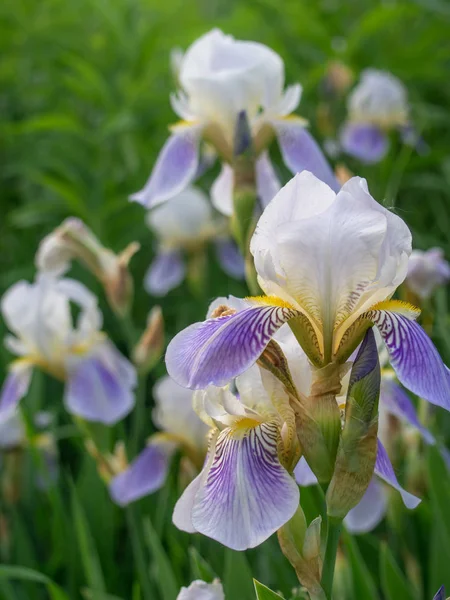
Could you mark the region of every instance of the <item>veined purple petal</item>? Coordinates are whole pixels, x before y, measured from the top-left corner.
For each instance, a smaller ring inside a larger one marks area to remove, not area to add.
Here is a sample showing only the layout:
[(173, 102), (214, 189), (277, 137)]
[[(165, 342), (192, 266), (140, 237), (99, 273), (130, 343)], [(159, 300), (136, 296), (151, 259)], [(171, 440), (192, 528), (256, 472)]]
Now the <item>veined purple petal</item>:
[(343, 128), (340, 135), (340, 141), (342, 147), (346, 153), (358, 159), (364, 163), (371, 164), (376, 163), (383, 159), (387, 152), (389, 147), (389, 141), (387, 135), (378, 127), (374, 125), (365, 123), (347, 123)]
[(243, 279), (245, 276), (245, 265), (244, 260), (235, 242), (230, 239), (218, 239), (215, 243), (216, 255), (219, 263), (226, 274), (237, 279)]
[(116, 348), (109, 342), (104, 342), (93, 353), (81, 360), (73, 360), (68, 365), (69, 374), (65, 391), (65, 404), (68, 411), (87, 420), (112, 425), (127, 415), (134, 406), (135, 400), (133, 390), (136, 384), (136, 373), (134, 368), (128, 360), (120, 354)]
[(378, 442), (377, 455), (374, 473), (379, 477), (398, 491), (401, 495), (404, 503), (407, 508), (412, 509), (416, 508), (421, 501), (421, 500), (412, 494), (404, 490), (399, 483), (396, 476), (391, 462), (385, 449), (379, 439)]
[(151, 264), (144, 278), (144, 289), (149, 293), (158, 297), (165, 296), (171, 290), (179, 285), (183, 280), (185, 276), (185, 264), (181, 252), (174, 250), (175, 251), (159, 252)]
[(382, 382), (380, 396), (380, 403), (385, 410), (402, 420), (406, 421), (420, 432), (425, 442), (429, 444), (434, 444), (435, 440), (434, 436), (418, 420), (415, 408), (409, 397), (404, 389), (394, 381), (384, 379)]
[(171, 135), (163, 147), (159, 155), (150, 177), (142, 190), (130, 196), (131, 200), (136, 201), (147, 207), (152, 207), (178, 194), (195, 178), (199, 163), (199, 145), (203, 126), (193, 126), (180, 129)]
[(287, 321), (298, 314), (295, 310), (277, 306), (257, 306), (245, 309), (232, 315), (215, 318), (199, 323), (195, 323), (176, 335), (167, 348), (166, 357), (166, 364), (169, 375), (180, 385), (192, 389), (203, 389), (211, 385), (222, 386), (254, 364), (276, 331)]
[(8, 374), (3, 384), (0, 395), (0, 419), (7, 418), (16, 408), (20, 400), (24, 397), (28, 390), (31, 380), (32, 368), (29, 364), (23, 363), (20, 360), (11, 364)]
[(450, 371), (444, 364), (437, 350), (423, 329), (416, 322), (401, 314), (385, 310), (374, 310), (367, 313), (368, 317), (378, 328), (388, 350), (391, 364), (395, 371), (400, 382), (408, 389), (432, 403), (450, 410)]
[(305, 170), (309, 171), (322, 181), (327, 184), (335, 191), (339, 191), (340, 186), (328, 162), (317, 143), (302, 123), (295, 120), (284, 119), (286, 120), (275, 120), (271, 122), (276, 132), (284, 163), (290, 169), (293, 174), (299, 173)]
[(124, 506), (156, 491), (162, 487), (166, 479), (169, 467), (170, 459), (175, 449), (173, 445), (169, 445), (162, 443), (150, 443), (133, 461), (126, 470), (112, 479), (109, 485), (110, 494), (114, 502), (120, 506)]
[(373, 478), (360, 502), (357, 506), (350, 510), (344, 520), (345, 526), (351, 533), (358, 534), (366, 533), (372, 530), (379, 524), (386, 514), (387, 508), (387, 498), (384, 490), (381, 484), (374, 478)]
[(302, 456), (299, 461), (294, 470), (294, 476), (296, 481), (300, 486), (305, 487), (317, 484), (318, 482), (317, 478), (309, 466), (305, 458)]
[(191, 490), (186, 490), (191, 499), (194, 492), (192, 511), (192, 525), (195, 530), (235, 550), (244, 550), (260, 544), (291, 518), (297, 509), (299, 501), (299, 489), (294, 480), (279, 462), (277, 449), (279, 432), (275, 423), (264, 423), (243, 432), (237, 432), (227, 429), (220, 433), (215, 446), (212, 450), (212, 458), (205, 468), (199, 481), (193, 482)]
[(255, 168), (257, 192), (262, 206), (264, 209), (281, 188), (281, 185), (267, 151), (261, 153), (256, 162)]
[(446, 600), (445, 588), (443, 584), (436, 593), (434, 597), (433, 596), (433, 600)]

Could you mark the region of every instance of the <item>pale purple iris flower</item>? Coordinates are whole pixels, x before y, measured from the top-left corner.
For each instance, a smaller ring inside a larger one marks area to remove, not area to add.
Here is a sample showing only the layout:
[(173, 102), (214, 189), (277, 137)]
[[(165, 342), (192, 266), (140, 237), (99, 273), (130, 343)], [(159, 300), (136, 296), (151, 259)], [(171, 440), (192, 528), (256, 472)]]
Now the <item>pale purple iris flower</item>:
[(214, 244), (218, 262), (227, 274), (238, 279), (245, 278), (245, 268), (243, 259), (236, 245), (227, 234), (227, 226), (222, 216), (215, 215), (206, 195), (198, 187), (190, 186), (163, 204), (150, 210), (147, 215), (147, 224), (158, 240), (157, 253), (145, 276), (144, 285), (145, 290), (155, 296), (163, 296), (182, 283), (186, 276), (190, 257), (197, 253), (206, 251), (206, 246), (210, 241)]
[(340, 133), (340, 142), (343, 150), (348, 154), (367, 164), (376, 163), (383, 159), (389, 150), (389, 133), (395, 130), (399, 132), (404, 143), (416, 147), (420, 141), (409, 120), (409, 108), (406, 89), (399, 79), (387, 72), (367, 68), (362, 74), (360, 80), (349, 96), (348, 101), (348, 118)]
[(189, 587), (183, 587), (178, 595), (176, 600), (225, 600), (223, 588), (220, 582), (216, 581), (209, 583), (200, 580), (196, 580), (189, 585)]
[(302, 90), (298, 83), (284, 90), (284, 66), (280, 57), (269, 48), (259, 43), (236, 40), (215, 28), (194, 42), (177, 62), (178, 80), (181, 89), (171, 97), (173, 110), (183, 120), (171, 128), (171, 134), (161, 151), (148, 181), (141, 191), (130, 198), (150, 208), (180, 193), (197, 177), (201, 163), (201, 141), (212, 144), (223, 162), (222, 170), (212, 189), (213, 202), (219, 211), (229, 215), (232, 204), (233, 172), (230, 166), (233, 155), (233, 140), (239, 113), (246, 112), (257, 156), (256, 167), (256, 181), (261, 203), (265, 206), (280, 188), (280, 184), (266, 149), (273, 137), (277, 137), (284, 163), (294, 174), (307, 168), (335, 189), (339, 187), (332, 171), (319, 147), (306, 128), (306, 121), (292, 114), (299, 104)]
[(447, 284), (450, 280), (450, 264), (445, 260), (442, 248), (432, 248), (426, 251), (416, 250), (412, 251), (410, 258), (407, 276), (405, 280), (405, 285), (422, 301), (430, 298), (437, 287)]
[(415, 321), (420, 311), (411, 305), (389, 299), (406, 277), (411, 246), (411, 234), (402, 219), (384, 208), (371, 197), (365, 180), (355, 177), (349, 180), (337, 195), (326, 185), (310, 173), (302, 173), (293, 178), (275, 197), (261, 216), (251, 243), (259, 284), (267, 296), (247, 300), (246, 308), (192, 325), (177, 335), (168, 346), (166, 357), (168, 372), (180, 385), (194, 389), (202, 389), (210, 385), (223, 386), (253, 365), (277, 330), (285, 323), (289, 323), (312, 363), (321, 367), (331, 362), (343, 362), (355, 351), (365, 327), (376, 326), (386, 346), (390, 362), (400, 382), (410, 391), (441, 407), (450, 409), (450, 375), (438, 352), (424, 331)]
[[(12, 334), (5, 338), (6, 347), (19, 358), (9, 364), (9, 371), (0, 394), (0, 419), (15, 409), (28, 390), (34, 368), (40, 369), (65, 383), (64, 401), (67, 411), (84, 419), (111, 425), (123, 418), (133, 408), (135, 400), (133, 390), (136, 384), (136, 374), (133, 366), (101, 332), (102, 316), (98, 308), (96, 297), (80, 283), (75, 280), (40, 274), (34, 283), (20, 281), (12, 286), (2, 298), (1, 307), (3, 317)], [(79, 314), (74, 324), (71, 312), (71, 303), (78, 308)]]
[(112, 499), (119, 505), (124, 506), (158, 490), (164, 485), (169, 471), (171, 459), (177, 448), (189, 462), (193, 470), (199, 470), (203, 464), (207, 449), (207, 433), (209, 428), (199, 417), (193, 409), (193, 396), (192, 391), (181, 387), (167, 376), (159, 380), (154, 388), (154, 395), (156, 406), (153, 412), (153, 421), (160, 431), (149, 438), (147, 446), (131, 463), (128, 467), (113, 478), (108, 485)]

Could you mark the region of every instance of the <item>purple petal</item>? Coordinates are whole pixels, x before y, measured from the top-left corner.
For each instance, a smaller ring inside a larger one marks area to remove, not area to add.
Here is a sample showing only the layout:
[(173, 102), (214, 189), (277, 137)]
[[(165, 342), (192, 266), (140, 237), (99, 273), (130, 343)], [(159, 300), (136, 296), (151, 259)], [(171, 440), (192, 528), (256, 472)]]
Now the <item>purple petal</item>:
[(215, 243), (216, 254), (218, 261), (225, 273), (234, 278), (239, 279), (243, 279), (245, 276), (245, 265), (244, 260), (235, 242), (230, 239), (218, 239)]
[(152, 262), (144, 278), (144, 289), (149, 293), (158, 297), (165, 296), (171, 290), (179, 285), (183, 280), (185, 276), (185, 264), (181, 252), (177, 251), (160, 252)]
[(446, 600), (445, 589), (444, 585), (442, 585), (437, 592), (433, 598), (433, 600)]
[(305, 487), (317, 484), (318, 482), (317, 478), (309, 466), (305, 458), (302, 456), (294, 470), (294, 476), (296, 481), (300, 486)]
[(133, 391), (136, 384), (136, 373), (134, 368), (128, 360), (120, 354), (111, 343), (107, 342), (96, 348), (94, 353), (83, 359), (74, 361), (67, 366), (69, 374), (65, 391), (65, 403), (68, 411), (89, 421), (99, 422), (109, 425), (114, 424), (130, 412), (136, 402)]
[(388, 350), (391, 364), (395, 371), (400, 382), (412, 392), (432, 403), (450, 410), (450, 371), (444, 364), (437, 350), (423, 329), (416, 322), (401, 314), (383, 310), (374, 310), (367, 313), (369, 318), (378, 328)]
[(222, 386), (254, 364), (274, 334), (284, 323), (298, 314), (295, 310), (283, 307), (266, 305), (247, 308), (232, 315), (215, 318), (191, 325), (176, 336), (168, 346), (166, 354), (166, 364), (169, 375), (180, 385), (192, 389), (203, 389), (211, 385)]
[(271, 121), (277, 135), (284, 163), (290, 169), (293, 174), (299, 173), (305, 170), (309, 171), (322, 181), (327, 184), (335, 191), (339, 191), (340, 186), (328, 162), (317, 143), (306, 129), (302, 123), (292, 119)]
[(433, 436), (418, 420), (415, 408), (404, 389), (394, 381), (383, 379), (382, 382), (380, 397), (380, 402), (383, 408), (393, 415), (404, 421), (409, 423), (421, 433), (425, 442), (429, 444), (434, 444), (435, 440)]
[(202, 131), (202, 126), (184, 127), (170, 136), (163, 147), (159, 155), (150, 177), (142, 190), (130, 196), (131, 200), (136, 201), (147, 207), (152, 207), (178, 194), (195, 178), (199, 163), (199, 147)]
[(256, 163), (255, 168), (257, 190), (258, 196), (260, 199), (262, 206), (264, 209), (281, 188), (281, 185), (267, 151), (261, 153)]
[(344, 520), (346, 528), (352, 533), (359, 534), (366, 533), (372, 530), (379, 524), (386, 514), (387, 508), (387, 498), (382, 486), (375, 478), (373, 478), (360, 502), (357, 506), (350, 510)]
[(162, 487), (166, 479), (169, 467), (170, 459), (175, 448), (171, 445), (155, 443), (151, 443), (136, 457), (126, 470), (112, 479), (109, 485), (110, 494), (114, 502), (120, 506), (124, 506), (136, 500), (152, 493), (156, 491)]
[[(278, 455), (278, 426), (273, 423), (264, 423), (244, 431), (228, 429), (221, 432), (212, 451), (214, 457), (207, 465), (203, 472), (195, 494), (192, 511), (192, 524), (195, 530), (235, 550), (244, 550), (260, 544), (290, 519), (298, 508), (299, 500), (299, 489), (294, 480), (279, 462)], [(192, 498), (192, 489), (187, 491)]]
[(389, 146), (389, 140), (385, 133), (378, 127), (374, 125), (363, 123), (348, 123), (343, 128), (340, 135), (340, 139), (342, 147), (346, 153), (354, 157), (367, 164), (372, 164), (380, 161), (387, 153)]
[(390, 485), (400, 493), (406, 507), (410, 509), (417, 507), (421, 500), (412, 494), (404, 490), (400, 485), (395, 474), (394, 470), (387, 453), (379, 439), (374, 473), (383, 480)]
[(20, 400), (24, 397), (28, 390), (31, 381), (32, 367), (26, 363), (22, 363), (19, 358), (19, 361), (12, 363), (8, 374), (4, 382), (0, 395), (0, 419), (7, 418), (16, 408)]

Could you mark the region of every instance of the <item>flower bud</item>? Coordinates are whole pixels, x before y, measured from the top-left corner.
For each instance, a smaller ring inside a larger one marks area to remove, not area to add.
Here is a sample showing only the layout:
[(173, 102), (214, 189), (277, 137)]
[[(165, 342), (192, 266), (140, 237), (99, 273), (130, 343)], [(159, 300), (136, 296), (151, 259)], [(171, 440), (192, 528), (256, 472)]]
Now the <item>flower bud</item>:
[(100, 242), (81, 220), (74, 218), (68, 218), (56, 229), (42, 240), (36, 255), (36, 265), (40, 270), (61, 274), (68, 270), (72, 260), (78, 260), (100, 280), (104, 287), (109, 302), (114, 311), (120, 315), (125, 314), (129, 307), (133, 293), (133, 284), (128, 268), (128, 264), (131, 258), (139, 249), (139, 245), (135, 242), (131, 243), (124, 251), (117, 255), (110, 250), (102, 246)]
[(133, 351), (133, 361), (141, 373), (145, 373), (149, 372), (161, 357), (164, 346), (164, 322), (162, 310), (160, 306), (154, 306), (151, 310), (148, 316), (146, 328)]
[(333, 477), (327, 491), (327, 511), (329, 516), (337, 518), (344, 518), (349, 511), (358, 504), (365, 492), (373, 476), (377, 451), (378, 407), (381, 375), (376, 342), (372, 329), (368, 329), (355, 361), (351, 373), (345, 415), (345, 423), (338, 449)]
[(98, 472), (103, 481), (107, 484), (117, 475), (122, 472), (127, 468), (128, 464), (126, 453), (125, 445), (123, 441), (118, 441), (115, 446), (112, 455), (111, 453), (103, 454), (97, 447), (93, 440), (89, 438), (85, 440), (85, 448), (95, 461), (97, 465)]
[(410, 291), (421, 301), (428, 299), (433, 293), (436, 288), (449, 282), (450, 280), (450, 264), (445, 260), (442, 248), (432, 248), (426, 251), (413, 250), (410, 257), (408, 265), (408, 273), (404, 283)]

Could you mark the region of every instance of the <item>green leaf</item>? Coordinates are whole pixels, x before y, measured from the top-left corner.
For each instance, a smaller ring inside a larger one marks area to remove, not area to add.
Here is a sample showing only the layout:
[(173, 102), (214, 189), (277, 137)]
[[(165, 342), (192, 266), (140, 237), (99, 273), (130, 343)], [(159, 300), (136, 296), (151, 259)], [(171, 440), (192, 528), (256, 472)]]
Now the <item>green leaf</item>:
[(411, 600), (417, 597), (414, 591), (402, 572), (393, 555), (386, 544), (382, 544), (380, 554), (380, 577), (382, 589), (387, 600)]
[(255, 579), (253, 580), (257, 599), (260, 600), (283, 600), (283, 597)]
[(81, 558), (85, 574), (89, 587), (96, 591), (106, 593), (106, 587), (99, 558), (96, 546), (88, 525), (83, 508), (78, 500), (76, 487), (72, 484), (71, 488), (72, 514)]
[(189, 555), (191, 567), (192, 576), (192, 580), (199, 579), (209, 583), (213, 581), (217, 577), (213, 569), (209, 564), (199, 553), (195, 547), (191, 546), (189, 549)]
[(370, 572), (365, 563), (355, 540), (348, 532), (344, 530), (343, 535), (343, 539), (345, 546), (346, 553), (351, 565), (351, 571), (353, 580), (354, 598), (364, 598), (364, 600), (378, 600), (378, 595), (375, 583)]
[(238, 552), (227, 549), (225, 552), (225, 560), (223, 580), (223, 585), (226, 598), (239, 598), (239, 600), (254, 600), (254, 589), (252, 573), (245, 555), (243, 552)]
[(144, 536), (150, 551), (153, 557), (155, 567), (154, 572), (155, 579), (160, 591), (161, 597), (165, 600), (175, 600), (179, 591), (179, 587), (174, 573), (171, 566), (171, 562), (168, 557), (157, 534), (154, 529), (149, 517), (143, 519)]
[(43, 574), (28, 568), (10, 565), (0, 565), (0, 578), (11, 579), (22, 581), (28, 581), (38, 583), (45, 585), (49, 594), (51, 600), (69, 600), (69, 599), (65, 592), (48, 577)]

